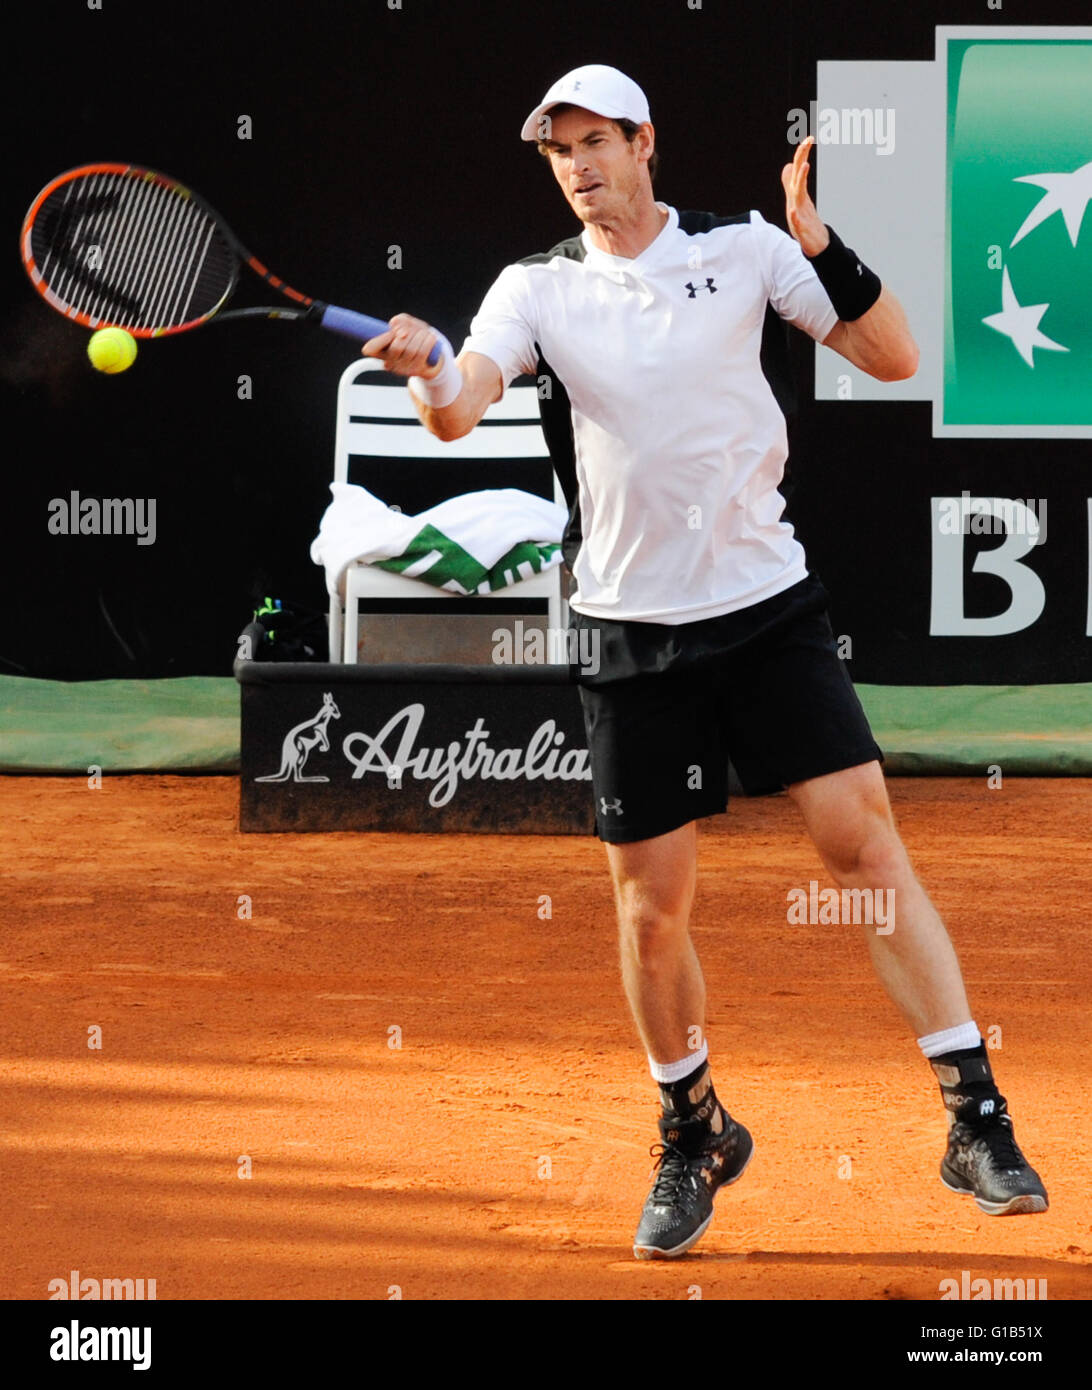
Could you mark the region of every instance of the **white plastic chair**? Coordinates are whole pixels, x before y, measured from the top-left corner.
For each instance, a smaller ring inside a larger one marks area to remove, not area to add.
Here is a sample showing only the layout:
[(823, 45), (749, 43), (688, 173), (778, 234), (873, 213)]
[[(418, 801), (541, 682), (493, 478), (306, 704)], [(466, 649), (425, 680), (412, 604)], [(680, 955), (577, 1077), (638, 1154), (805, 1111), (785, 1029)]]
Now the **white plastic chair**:
[[(338, 389), (334, 481), (347, 482), (352, 457), (433, 460), (450, 475), (449, 497), (471, 489), (462, 486), (458, 460), (549, 460), (540, 421), (536, 385), (510, 385), (501, 400), (488, 408), (482, 422), (466, 436), (447, 443), (436, 438), (420, 423), (404, 382), (383, 376), (383, 384), (360, 379), (383, 368), (379, 361), (364, 359), (352, 363), (341, 376)], [(329, 615), (330, 661), (358, 662), (358, 620), (360, 599), (398, 599), (410, 613), (416, 604), (447, 598), (461, 600), (464, 612), (472, 611), (473, 599), (358, 561), (346, 570), (344, 611), (338, 594), (331, 596)], [(569, 615), (562, 591), (562, 566), (558, 565), (489, 594), (489, 600), (510, 603), (516, 612), (526, 611), (526, 599), (547, 599), (549, 627), (556, 632), (566, 629)], [(556, 475), (552, 473), (554, 501), (566, 504)], [(526, 486), (526, 478), (514, 467), (510, 487)]]

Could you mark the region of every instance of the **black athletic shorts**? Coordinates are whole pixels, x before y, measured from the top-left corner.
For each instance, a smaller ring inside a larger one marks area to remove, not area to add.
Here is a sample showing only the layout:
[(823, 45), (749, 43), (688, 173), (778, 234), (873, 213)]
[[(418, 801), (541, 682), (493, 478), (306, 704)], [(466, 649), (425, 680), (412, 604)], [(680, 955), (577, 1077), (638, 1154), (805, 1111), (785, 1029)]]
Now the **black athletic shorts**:
[(833, 636), (827, 612), (829, 595), (817, 577), (810, 575), (783, 593), (734, 613), (680, 625), (604, 620), (571, 611), (581, 662), (572, 672), (579, 684), (592, 771), (597, 835), (608, 842), (623, 843), (651, 838), (727, 808), (729, 760), (748, 795), (771, 793), (791, 784), (882, 758)]

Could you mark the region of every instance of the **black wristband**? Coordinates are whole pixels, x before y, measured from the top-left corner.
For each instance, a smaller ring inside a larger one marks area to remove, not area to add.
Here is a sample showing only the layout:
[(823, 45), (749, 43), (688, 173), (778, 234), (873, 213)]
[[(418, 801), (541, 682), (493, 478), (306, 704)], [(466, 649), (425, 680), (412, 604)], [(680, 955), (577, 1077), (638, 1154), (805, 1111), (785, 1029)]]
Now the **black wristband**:
[(859, 260), (855, 252), (845, 246), (835, 231), (827, 225), (830, 241), (828, 247), (814, 257), (807, 258), (813, 266), (841, 321), (851, 322), (859, 318), (873, 306), (881, 294), (882, 286), (879, 277)]

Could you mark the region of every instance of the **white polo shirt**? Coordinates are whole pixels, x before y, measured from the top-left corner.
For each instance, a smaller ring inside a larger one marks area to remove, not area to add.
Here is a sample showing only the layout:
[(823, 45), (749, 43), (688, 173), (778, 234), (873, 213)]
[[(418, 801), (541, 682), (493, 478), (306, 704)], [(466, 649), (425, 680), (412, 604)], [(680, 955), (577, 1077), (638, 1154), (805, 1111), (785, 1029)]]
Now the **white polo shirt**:
[(747, 219), (688, 235), (680, 226), (678, 210), (657, 204), (669, 217), (657, 238), (634, 259), (610, 255), (594, 247), (586, 228), (579, 239), (582, 258), (560, 252), (506, 267), (485, 296), (462, 349), (483, 354), (498, 364), (505, 387), (519, 374), (535, 372), (541, 354), (566, 389), (571, 406), (582, 542), (573, 564), (572, 607), (592, 617), (680, 624), (742, 609), (791, 587), (807, 574), (804, 550), (781, 515), (785, 503), (778, 490), (787, 456), (786, 422), (759, 362), (766, 305), (819, 341), (830, 333), (838, 314), (796, 241), (752, 211)]

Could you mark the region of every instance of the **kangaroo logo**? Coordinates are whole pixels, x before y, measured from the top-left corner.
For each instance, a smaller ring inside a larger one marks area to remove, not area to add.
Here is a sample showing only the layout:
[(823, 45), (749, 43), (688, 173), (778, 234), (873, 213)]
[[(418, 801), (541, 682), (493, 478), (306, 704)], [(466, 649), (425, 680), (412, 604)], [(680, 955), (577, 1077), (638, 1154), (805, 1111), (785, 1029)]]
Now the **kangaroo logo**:
[(277, 773), (255, 778), (254, 782), (284, 782), (290, 779), (296, 782), (325, 783), (329, 781), (328, 777), (321, 775), (303, 776), (303, 767), (311, 751), (316, 747), (325, 752), (330, 748), (327, 727), (331, 718), (340, 718), (340, 713), (331, 693), (325, 692), (323, 698), (323, 705), (318, 714), (293, 727), (285, 737), (282, 744), (281, 765)]

